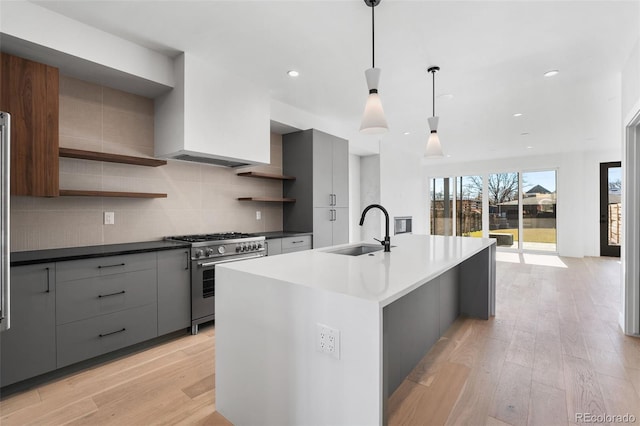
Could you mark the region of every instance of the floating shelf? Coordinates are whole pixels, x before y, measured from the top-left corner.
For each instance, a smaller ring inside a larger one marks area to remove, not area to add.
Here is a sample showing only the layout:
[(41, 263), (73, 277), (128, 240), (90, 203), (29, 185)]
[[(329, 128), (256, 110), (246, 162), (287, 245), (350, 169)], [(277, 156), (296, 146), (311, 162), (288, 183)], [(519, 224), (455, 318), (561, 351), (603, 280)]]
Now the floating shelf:
[(105, 191), (89, 190), (69, 190), (59, 189), (59, 196), (75, 196), (98, 197), (111, 197), (134, 198), (167, 198), (167, 194), (159, 193), (150, 193), (128, 192)]
[(236, 174), (239, 176), (251, 177), (258, 178), (262, 178), (278, 180), (295, 180), (296, 178), (297, 177), (291, 176), (279, 175), (275, 174), (259, 172), (242, 172)]
[(66, 148), (61, 147), (59, 150), (59, 157), (61, 157), (99, 161), (116, 163), (138, 165), (142, 166), (155, 167), (168, 164), (166, 160), (162, 160), (151, 158), (138, 157), (107, 153)]
[(291, 203), (296, 202), (296, 199), (292, 198), (287, 198), (265, 197), (240, 197), (242, 198), (238, 198), (238, 200), (243, 201), (249, 201), (270, 202), (276, 202)]

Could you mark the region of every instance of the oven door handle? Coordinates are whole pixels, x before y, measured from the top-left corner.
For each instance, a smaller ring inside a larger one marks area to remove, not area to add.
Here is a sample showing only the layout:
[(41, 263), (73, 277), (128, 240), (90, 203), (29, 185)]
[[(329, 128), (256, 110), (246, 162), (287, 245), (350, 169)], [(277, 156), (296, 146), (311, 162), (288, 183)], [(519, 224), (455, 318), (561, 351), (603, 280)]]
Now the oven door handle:
[(265, 257), (262, 255), (256, 255), (256, 256), (237, 258), (226, 260), (217, 261), (198, 264), (198, 267), (208, 267), (213, 266), (217, 264), (232, 262), (236, 261), (252, 259), (261, 257)]

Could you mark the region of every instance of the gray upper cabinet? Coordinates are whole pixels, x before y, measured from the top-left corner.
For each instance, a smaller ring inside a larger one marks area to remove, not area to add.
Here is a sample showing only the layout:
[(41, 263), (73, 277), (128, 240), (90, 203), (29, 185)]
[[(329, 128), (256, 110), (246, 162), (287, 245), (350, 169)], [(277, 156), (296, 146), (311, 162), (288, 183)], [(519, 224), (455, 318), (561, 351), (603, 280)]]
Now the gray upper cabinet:
[(285, 230), (307, 232), (313, 232), (313, 247), (316, 248), (344, 243), (348, 242), (349, 164), (348, 151), (348, 141), (313, 129), (283, 135), (283, 174), (296, 176), (296, 180), (283, 182), (283, 197), (296, 198), (297, 202), (283, 206), (283, 225)]
[(314, 207), (348, 207), (348, 143), (347, 141), (316, 130), (312, 130), (313, 148), (313, 189)]
[(158, 336), (189, 327), (191, 323), (191, 298), (190, 275), (190, 262), (189, 249), (179, 249), (181, 250), (162, 251), (157, 253), (158, 261)]
[(55, 294), (56, 287), (55, 266), (54, 262), (34, 265), (15, 267), (11, 267), (11, 328), (4, 332), (0, 333), (0, 385), (5, 386), (27, 378), (42, 374), (56, 369), (56, 345)]

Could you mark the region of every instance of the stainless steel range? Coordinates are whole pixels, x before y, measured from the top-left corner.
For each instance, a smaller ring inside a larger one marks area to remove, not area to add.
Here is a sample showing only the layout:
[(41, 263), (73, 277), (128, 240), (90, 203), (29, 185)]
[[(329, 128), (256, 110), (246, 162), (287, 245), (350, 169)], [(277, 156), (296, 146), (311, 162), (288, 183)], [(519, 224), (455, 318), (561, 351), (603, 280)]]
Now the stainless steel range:
[(191, 325), (191, 334), (198, 334), (198, 325), (215, 319), (215, 265), (224, 263), (266, 256), (265, 237), (261, 235), (257, 237), (235, 232), (165, 237), (166, 240), (178, 241), (191, 243)]

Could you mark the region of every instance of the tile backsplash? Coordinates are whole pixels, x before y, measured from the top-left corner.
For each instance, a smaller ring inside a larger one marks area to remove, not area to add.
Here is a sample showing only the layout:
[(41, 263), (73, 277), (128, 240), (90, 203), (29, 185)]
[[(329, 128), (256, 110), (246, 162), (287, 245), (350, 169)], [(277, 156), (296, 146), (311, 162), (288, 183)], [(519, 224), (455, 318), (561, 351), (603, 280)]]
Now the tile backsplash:
[[(245, 232), (264, 232), (282, 230), (282, 204), (276, 203), (237, 201), (238, 196), (282, 197), (282, 185), (280, 181), (235, 176), (239, 171), (256, 170), (274, 173), (282, 173), (282, 137), (271, 133), (271, 164), (238, 169), (171, 160), (164, 166), (150, 167), (60, 158), (60, 188), (65, 189), (89, 189), (111, 191), (156, 192), (167, 193), (167, 199), (144, 199), (81, 197), (11, 197), (11, 251), (17, 251), (155, 240), (170, 235), (232, 231)], [(154, 126), (154, 111), (153, 100), (68, 77), (60, 76), (60, 146), (64, 147), (137, 156), (153, 156)], [(106, 210), (115, 213), (115, 225), (103, 225), (103, 214)], [(256, 220), (256, 211), (261, 211), (261, 220)]]

